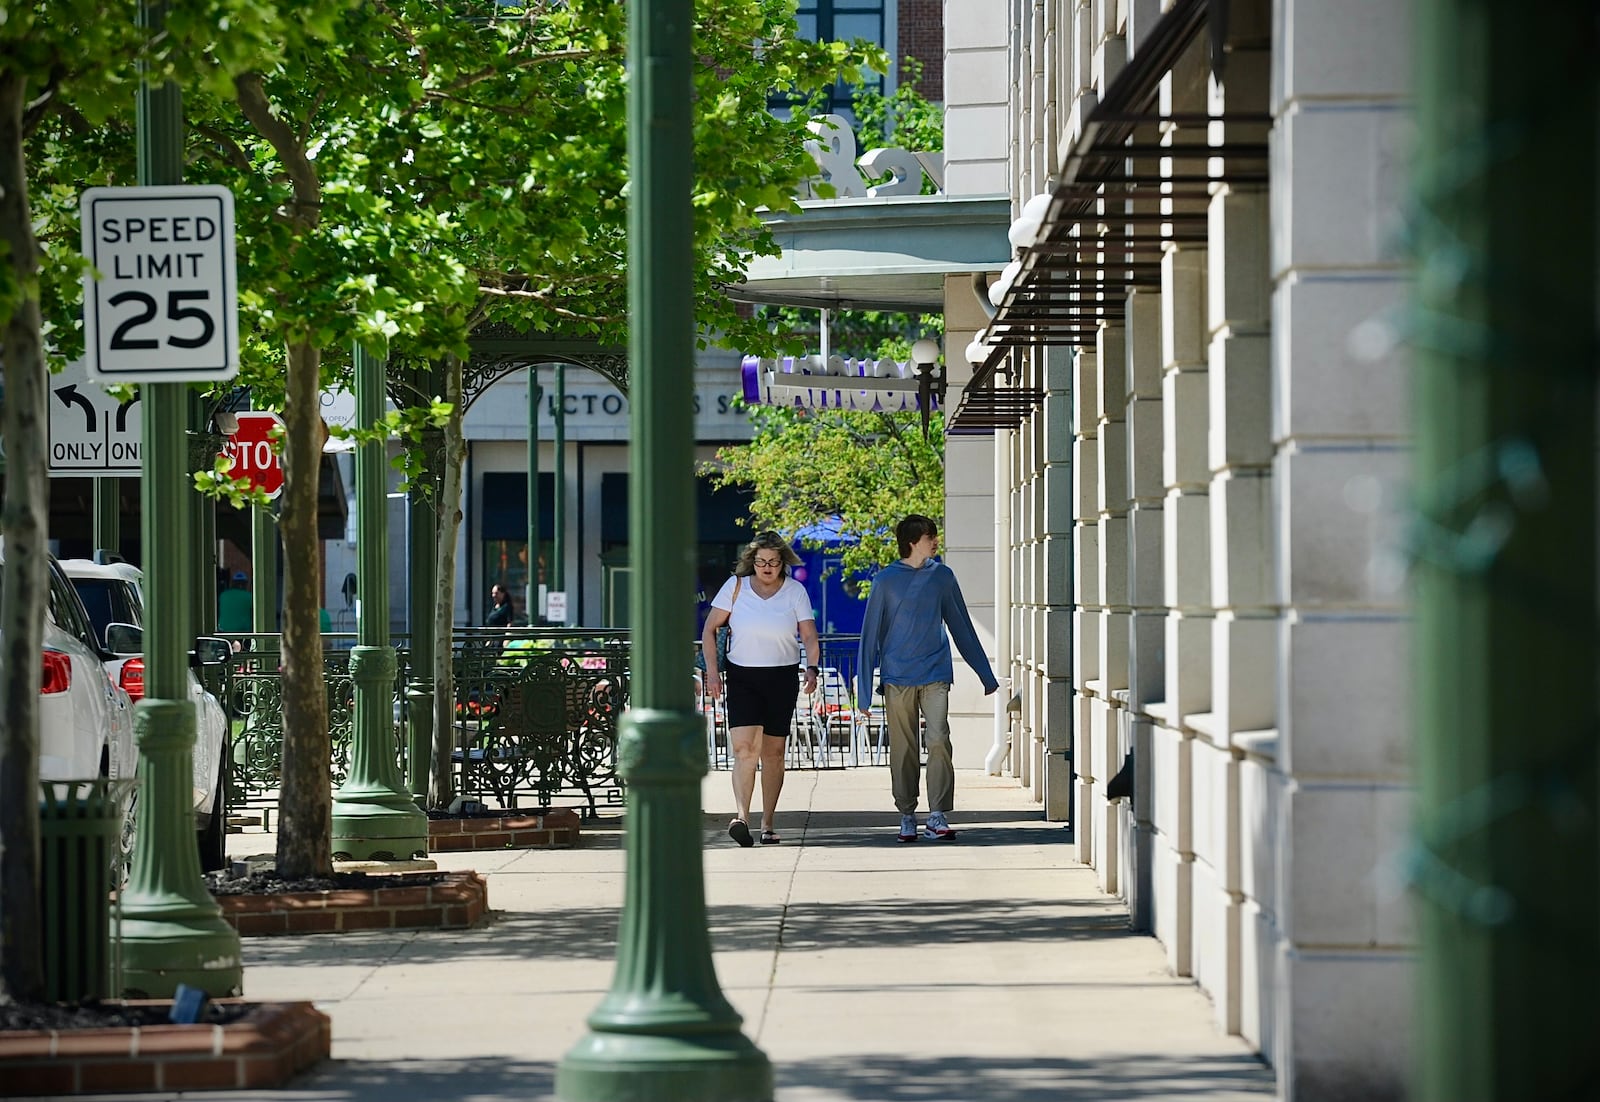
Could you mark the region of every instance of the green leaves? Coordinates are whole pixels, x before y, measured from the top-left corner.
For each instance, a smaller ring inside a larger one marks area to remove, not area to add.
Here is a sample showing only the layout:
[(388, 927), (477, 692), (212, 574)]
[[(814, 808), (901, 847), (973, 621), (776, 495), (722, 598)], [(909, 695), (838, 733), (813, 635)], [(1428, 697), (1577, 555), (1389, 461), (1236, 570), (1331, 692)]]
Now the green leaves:
[(928, 438), (923, 438), (918, 414), (891, 414), (749, 406), (756, 433), (749, 444), (726, 447), (717, 452), (717, 461), (701, 470), (716, 486), (739, 485), (754, 489), (748, 520), (752, 527), (794, 531), (838, 515), (844, 530), (858, 536), (857, 542), (843, 548), (841, 567), (847, 575), (864, 574), (899, 556), (891, 534), (895, 523), (910, 511), (940, 517), (943, 509), (943, 418), (935, 413)]

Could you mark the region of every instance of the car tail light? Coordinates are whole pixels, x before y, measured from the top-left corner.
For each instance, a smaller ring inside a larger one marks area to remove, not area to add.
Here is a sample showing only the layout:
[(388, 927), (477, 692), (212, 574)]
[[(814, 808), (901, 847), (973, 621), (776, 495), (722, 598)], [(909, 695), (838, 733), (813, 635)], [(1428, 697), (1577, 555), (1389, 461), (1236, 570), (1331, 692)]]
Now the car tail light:
[(69, 690), (72, 678), (71, 658), (60, 651), (45, 650), (42, 655), (42, 670), (41, 693), (45, 695), (59, 694)]
[(121, 686), (128, 694), (132, 701), (137, 702), (143, 698), (145, 689), (144, 674), (144, 663), (142, 658), (134, 657), (126, 660), (121, 669), (120, 680)]

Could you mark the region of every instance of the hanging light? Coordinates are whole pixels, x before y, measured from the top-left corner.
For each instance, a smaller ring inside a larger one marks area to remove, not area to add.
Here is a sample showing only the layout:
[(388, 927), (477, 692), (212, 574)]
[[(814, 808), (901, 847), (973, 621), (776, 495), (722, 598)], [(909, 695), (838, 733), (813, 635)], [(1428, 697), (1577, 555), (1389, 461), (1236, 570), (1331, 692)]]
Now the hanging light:
[(1051, 201), (1051, 196), (1047, 193), (1041, 193), (1031, 198), (1024, 204), (1018, 217), (1011, 225), (1008, 231), (1008, 239), (1014, 249), (1026, 249), (1036, 243)]

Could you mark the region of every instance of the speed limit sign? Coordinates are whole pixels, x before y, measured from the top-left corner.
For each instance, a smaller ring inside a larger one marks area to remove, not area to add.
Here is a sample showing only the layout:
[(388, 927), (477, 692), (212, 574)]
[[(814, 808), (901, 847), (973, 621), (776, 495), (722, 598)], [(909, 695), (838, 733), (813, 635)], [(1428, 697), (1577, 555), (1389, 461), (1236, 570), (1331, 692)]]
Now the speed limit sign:
[(234, 377), (238, 368), (237, 296), (232, 192), (221, 186), (154, 186), (87, 189), (81, 196), (83, 251), (93, 268), (84, 276), (85, 357), (90, 377), (101, 381), (138, 382), (220, 381)]

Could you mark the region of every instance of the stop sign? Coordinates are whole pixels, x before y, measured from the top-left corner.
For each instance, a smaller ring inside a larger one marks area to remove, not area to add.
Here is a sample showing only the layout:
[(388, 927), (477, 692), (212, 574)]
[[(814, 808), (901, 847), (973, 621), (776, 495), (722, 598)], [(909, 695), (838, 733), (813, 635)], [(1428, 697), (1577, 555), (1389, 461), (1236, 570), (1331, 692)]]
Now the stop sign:
[(275, 426), (282, 426), (282, 420), (276, 413), (265, 411), (243, 411), (236, 414), (239, 427), (229, 436), (223, 452), (232, 460), (230, 474), (235, 480), (244, 482), (252, 489), (260, 489), (270, 498), (275, 498), (281, 493), (284, 483), (283, 467), (271, 434)]

